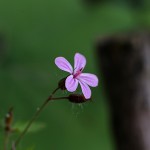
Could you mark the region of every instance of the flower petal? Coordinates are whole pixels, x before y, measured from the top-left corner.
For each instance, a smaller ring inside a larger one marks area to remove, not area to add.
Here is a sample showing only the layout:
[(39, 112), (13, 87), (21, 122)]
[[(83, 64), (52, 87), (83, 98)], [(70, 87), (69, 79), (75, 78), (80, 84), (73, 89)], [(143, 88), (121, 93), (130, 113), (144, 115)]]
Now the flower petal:
[(86, 83), (87, 84), (92, 87), (94, 87), (98, 86), (98, 77), (96, 75), (88, 73), (82, 73), (76, 78), (82, 82)]
[(86, 59), (82, 54), (78, 53), (76, 53), (74, 57), (74, 66), (75, 72), (80, 70), (81, 68), (83, 70), (86, 64)]
[(73, 75), (69, 75), (71, 76), (68, 76), (65, 82), (66, 89), (70, 92), (73, 92), (77, 89), (78, 85), (78, 80), (74, 78), (73, 79)]
[(91, 90), (87, 84), (83, 82), (79, 81), (80, 87), (81, 85), (82, 92), (85, 98), (88, 99), (91, 97)]
[(55, 65), (56, 63), (57, 67), (64, 71), (71, 73), (73, 72), (73, 69), (70, 63), (63, 57), (57, 57), (55, 60)]

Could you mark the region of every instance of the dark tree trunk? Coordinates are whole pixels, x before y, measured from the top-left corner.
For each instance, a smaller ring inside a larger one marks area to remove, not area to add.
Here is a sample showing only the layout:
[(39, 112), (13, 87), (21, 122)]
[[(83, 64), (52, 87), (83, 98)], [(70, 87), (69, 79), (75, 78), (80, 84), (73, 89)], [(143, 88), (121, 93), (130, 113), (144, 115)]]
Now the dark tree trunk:
[(109, 105), (110, 103), (110, 109), (112, 120), (113, 129), (116, 140), (117, 150), (150, 150), (150, 34), (146, 33), (135, 34), (122, 36), (115, 36), (109, 37), (99, 40), (97, 45), (98, 55), (100, 59), (99, 64), (101, 66), (101, 70), (104, 77), (104, 81), (108, 95)]

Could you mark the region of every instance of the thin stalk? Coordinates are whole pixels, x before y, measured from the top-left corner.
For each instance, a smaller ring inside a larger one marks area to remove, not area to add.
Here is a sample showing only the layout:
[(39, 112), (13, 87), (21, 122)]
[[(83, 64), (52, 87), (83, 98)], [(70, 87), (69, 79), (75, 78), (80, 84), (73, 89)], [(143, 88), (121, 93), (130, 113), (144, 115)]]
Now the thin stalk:
[(51, 99), (52, 101), (52, 97), (59, 88), (59, 87), (55, 89), (52, 93), (46, 100), (37, 110), (36, 112), (28, 123), (27, 125), (20, 135), (14, 143), (14, 147), (16, 148), (20, 142), (22, 138), (26, 133), (32, 124), (37, 118), (41, 112), (45, 107), (45, 105), (46, 107), (48, 103)]
[(10, 132), (6, 132), (8, 133), (5, 133), (4, 142), (4, 150), (7, 150), (8, 149), (9, 137)]
[(16, 150), (14, 143), (13, 141), (12, 144), (12, 150)]
[(64, 99), (68, 99), (70, 97), (56, 97), (58, 98), (53, 98), (50, 100), (57, 100)]

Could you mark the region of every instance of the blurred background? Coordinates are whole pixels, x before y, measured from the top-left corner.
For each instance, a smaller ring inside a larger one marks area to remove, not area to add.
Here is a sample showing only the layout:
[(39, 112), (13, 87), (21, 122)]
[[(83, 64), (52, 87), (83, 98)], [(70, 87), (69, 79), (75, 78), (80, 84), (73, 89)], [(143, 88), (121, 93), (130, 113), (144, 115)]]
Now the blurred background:
[[(87, 60), (87, 65), (84, 72), (90, 72), (98, 75), (100, 80), (98, 88), (93, 88), (92, 93), (93, 101), (82, 105), (72, 104), (67, 101), (61, 101), (51, 102), (47, 108), (43, 112), (40, 116), (37, 121), (45, 123), (45, 128), (37, 132), (27, 134), (20, 145), (21, 150), (26, 150), (32, 146), (37, 150), (86, 150), (115, 150), (114, 140), (110, 126), (109, 115), (109, 111), (102, 79), (103, 76), (97, 63), (98, 58), (94, 45), (98, 37), (114, 34), (114, 33), (127, 32), (133, 30), (137, 31), (141, 29), (147, 29), (150, 24), (150, 14), (149, 10), (150, 0), (119, 0), (105, 0), (61, 0), (63, 1), (45, 0), (42, 1), (38, 0), (1, 0), (0, 3), (0, 119), (3, 119), (10, 106), (14, 106), (14, 122), (21, 121), (25, 122), (30, 118), (37, 108), (50, 94), (52, 90), (56, 87), (59, 80), (67, 75), (56, 67), (54, 63), (54, 59), (59, 56), (64, 56), (73, 64), (74, 53), (78, 52), (86, 56)], [(59, 91), (57, 96), (66, 96), (68, 92)], [(0, 134), (0, 141), (2, 147), (3, 133), (1, 129)]]

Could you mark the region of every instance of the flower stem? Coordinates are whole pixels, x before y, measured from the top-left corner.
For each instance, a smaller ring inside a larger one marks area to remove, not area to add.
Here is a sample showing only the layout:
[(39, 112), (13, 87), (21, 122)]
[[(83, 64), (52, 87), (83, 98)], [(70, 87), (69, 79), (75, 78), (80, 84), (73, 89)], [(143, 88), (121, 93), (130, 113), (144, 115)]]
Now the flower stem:
[(45, 105), (46, 107), (48, 103), (51, 99), (52, 101), (52, 97), (59, 88), (59, 87), (55, 89), (52, 93), (46, 100), (37, 110), (36, 112), (28, 123), (27, 125), (20, 135), (14, 143), (14, 147), (16, 148), (20, 142), (22, 138), (26, 133), (32, 124), (37, 118), (41, 112), (45, 107)]
[(4, 150), (7, 150), (9, 141), (9, 132), (7, 133), (5, 133), (4, 146)]
[(57, 100), (64, 99), (68, 99), (70, 97), (56, 97), (58, 98), (53, 98), (50, 100)]

